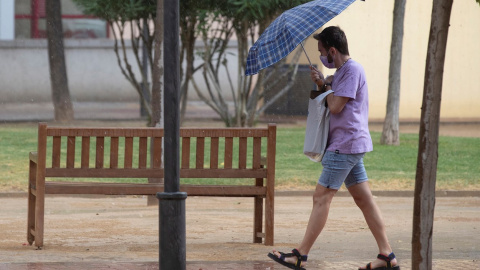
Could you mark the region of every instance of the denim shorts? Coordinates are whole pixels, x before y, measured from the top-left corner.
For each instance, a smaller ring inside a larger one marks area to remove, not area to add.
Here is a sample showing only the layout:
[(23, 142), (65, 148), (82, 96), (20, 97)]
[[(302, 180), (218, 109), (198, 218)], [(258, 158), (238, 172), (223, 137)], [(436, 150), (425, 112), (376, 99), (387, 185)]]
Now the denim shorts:
[(317, 183), (329, 189), (339, 190), (344, 182), (347, 188), (360, 183), (368, 181), (367, 173), (364, 166), (363, 159), (365, 153), (355, 154), (341, 154), (337, 152), (327, 151), (322, 159), (323, 171)]

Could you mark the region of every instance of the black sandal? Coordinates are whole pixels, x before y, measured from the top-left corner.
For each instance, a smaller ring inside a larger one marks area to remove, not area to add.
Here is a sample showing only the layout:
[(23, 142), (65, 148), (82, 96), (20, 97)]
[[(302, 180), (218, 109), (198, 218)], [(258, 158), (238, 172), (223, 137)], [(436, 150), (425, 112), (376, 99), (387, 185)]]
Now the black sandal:
[[(278, 252), (282, 255), (278, 258), (275, 254), (271, 253), (268, 254), (268, 257), (272, 259), (276, 262), (281, 264), (291, 269), (300, 270), (305, 270), (305, 268), (301, 267), (301, 263), (307, 261), (307, 255), (301, 255), (297, 249), (292, 249), (292, 253), (288, 253)], [(285, 261), (285, 257), (286, 259), (288, 257), (297, 257), (297, 260), (295, 264), (292, 264)]]
[(358, 270), (400, 270), (400, 267), (397, 265), (393, 266), (391, 265), (391, 261), (396, 258), (394, 253), (393, 252), (387, 256), (382, 254), (378, 254), (377, 258), (386, 262), (388, 264), (385, 266), (379, 267), (372, 269), (371, 267), (371, 263), (368, 263), (365, 269), (358, 268), (360, 269)]

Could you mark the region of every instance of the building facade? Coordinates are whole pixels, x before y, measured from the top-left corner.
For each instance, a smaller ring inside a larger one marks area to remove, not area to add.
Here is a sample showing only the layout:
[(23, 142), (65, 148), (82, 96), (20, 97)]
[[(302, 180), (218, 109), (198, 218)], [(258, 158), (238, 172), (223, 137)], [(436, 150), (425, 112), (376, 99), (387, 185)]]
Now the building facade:
[[(44, 0), (0, 0), (0, 103), (25, 102), (45, 102), (51, 99), (50, 81), (45, 27)], [(113, 49), (113, 41), (109, 36), (111, 31), (103, 21), (83, 15), (77, 7), (69, 0), (61, 0), (68, 76), (71, 95), (74, 100), (91, 102), (96, 101), (138, 101), (138, 95), (121, 73)], [(480, 49), (480, 7), (475, 0), (454, 1), (451, 17), (444, 73), (441, 115), (441, 119), (453, 119), (476, 120), (480, 119), (480, 108), (477, 104), (480, 99)], [(393, 1), (378, 0), (356, 1), (341, 14), (324, 26), (338, 25), (347, 33), (351, 56), (365, 67), (369, 85), (370, 105), (370, 119), (381, 119), (385, 117), (388, 88), (389, 66), (393, 16)], [(407, 1), (403, 47), (400, 112), (400, 119), (420, 119), (427, 49), (432, 5), (432, 1)], [(316, 40), (309, 38), (306, 43), (306, 49), (314, 63), (321, 66), (318, 56)], [(236, 71), (236, 56), (232, 55), (230, 61), (233, 75)], [(191, 90), (191, 99), (199, 99)], [(306, 57), (302, 57), (302, 64), (308, 63)], [(230, 50), (236, 52), (234, 41)], [(127, 57), (133, 57), (130, 50)], [(199, 73), (197, 82), (202, 80)], [(229, 89), (226, 81), (224, 89)], [(332, 72), (325, 70), (326, 75)]]

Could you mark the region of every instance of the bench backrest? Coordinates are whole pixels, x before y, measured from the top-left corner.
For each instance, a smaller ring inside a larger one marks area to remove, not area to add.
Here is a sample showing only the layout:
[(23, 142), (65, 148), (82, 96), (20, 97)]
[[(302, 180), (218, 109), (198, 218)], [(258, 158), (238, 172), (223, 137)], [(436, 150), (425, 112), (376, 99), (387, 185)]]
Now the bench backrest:
[[(45, 168), (45, 177), (57, 177), (122, 178), (162, 178), (164, 174), (162, 166), (162, 147), (164, 132), (162, 128), (94, 128), (52, 127), (40, 122), (38, 130), (38, 169)], [(180, 178), (267, 178), (267, 174), (274, 175), (275, 163), (276, 126), (271, 124), (264, 128), (180, 128), (180, 135), (181, 155)], [(263, 156), (266, 162), (262, 162)]]

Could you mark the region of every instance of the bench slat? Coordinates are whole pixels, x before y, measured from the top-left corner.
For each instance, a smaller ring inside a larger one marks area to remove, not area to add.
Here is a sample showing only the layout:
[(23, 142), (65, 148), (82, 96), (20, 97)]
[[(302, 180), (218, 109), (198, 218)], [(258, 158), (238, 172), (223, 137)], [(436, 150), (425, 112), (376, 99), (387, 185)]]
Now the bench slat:
[(67, 139), (67, 156), (66, 167), (69, 168), (74, 168), (75, 162), (75, 143), (76, 137), (73, 136), (69, 136)]
[(124, 162), (124, 168), (132, 168), (133, 150), (133, 138), (131, 137), (126, 137), (125, 139), (125, 143)]
[[(147, 183), (143, 184), (119, 183), (107, 183), (87, 182), (83, 183), (77, 182), (72, 183), (66, 182), (46, 182), (45, 194), (91, 194), (114, 195), (154, 195), (158, 192), (163, 192), (164, 186), (160, 184)], [(236, 185), (234, 186), (222, 186), (212, 185), (207, 187), (195, 185), (180, 185), (180, 191), (187, 192), (188, 196), (218, 196), (251, 197), (261, 196), (264, 197), (266, 189), (265, 187), (247, 186)]]
[(82, 141), (81, 158), (81, 168), (89, 168), (90, 150), (90, 137), (82, 137)]
[(252, 164), (252, 168), (256, 169), (260, 168), (261, 162), (261, 138), (259, 137), (255, 137), (253, 140), (253, 155)]
[(104, 168), (104, 137), (97, 137), (96, 140), (96, 161), (95, 168), (100, 169), (100, 168)]
[(212, 137), (211, 140), (210, 159), (210, 168), (213, 169), (217, 169), (218, 167), (218, 163), (219, 145), (219, 138), (217, 137)]
[(153, 145), (153, 153), (152, 164), (152, 168), (161, 168), (162, 164), (162, 138), (160, 137), (154, 137), (152, 141)]
[[(67, 128), (59, 127), (48, 127), (46, 136), (63, 136), (70, 137), (68, 136), (81, 137), (85, 136), (94, 137), (164, 137), (164, 130), (159, 128), (91, 128), (71, 127)], [(180, 128), (180, 137), (264, 137), (268, 136), (268, 130), (255, 128), (219, 128), (208, 130), (210, 129), (198, 128)]]
[(52, 155), (52, 167), (54, 168), (58, 168), (60, 167), (61, 151), (61, 137), (57, 136), (55, 136), (54, 138), (53, 136)]
[(239, 138), (239, 168), (241, 169), (245, 169), (247, 165), (247, 139), (246, 137), (243, 137)]
[(147, 147), (147, 137), (140, 137), (139, 140), (139, 168), (146, 168), (147, 162), (147, 152), (148, 154)]
[(110, 168), (118, 168), (118, 160), (119, 138), (117, 137), (111, 137), (110, 140)]
[(181, 164), (181, 168), (184, 169), (188, 169), (190, 165), (190, 137), (183, 137), (182, 140), (182, 147)]
[(202, 138), (197, 138), (196, 147), (196, 167), (197, 169), (201, 169), (204, 168), (204, 160), (205, 154), (204, 156), (205, 148), (205, 138), (201, 137)]
[(232, 168), (233, 149), (233, 138), (231, 137), (226, 137), (225, 140), (225, 147), (224, 164), (224, 168)]
[(67, 128), (59, 127), (48, 127), (46, 134), (46, 136), (67, 136), (65, 137), (74, 136), (81, 137), (85, 136), (94, 137), (163, 137), (164, 133), (163, 129), (155, 128), (91, 128), (71, 127)]
[(264, 129), (254, 128), (217, 128), (213, 129), (197, 128), (180, 128), (180, 136), (183, 137), (198, 137), (196, 138), (203, 137), (268, 137), (268, 130)]
[[(151, 177), (160, 178), (164, 178), (164, 170), (159, 168), (155, 169), (138, 169), (134, 168), (128, 169), (96, 169), (90, 168), (91, 169), (72, 168), (70, 169), (66, 168), (46, 168), (46, 177), (84, 178), (147, 178)], [(262, 168), (260, 169), (197, 169), (180, 169), (180, 177), (183, 178), (257, 178), (263, 178), (267, 176), (267, 170)]]

